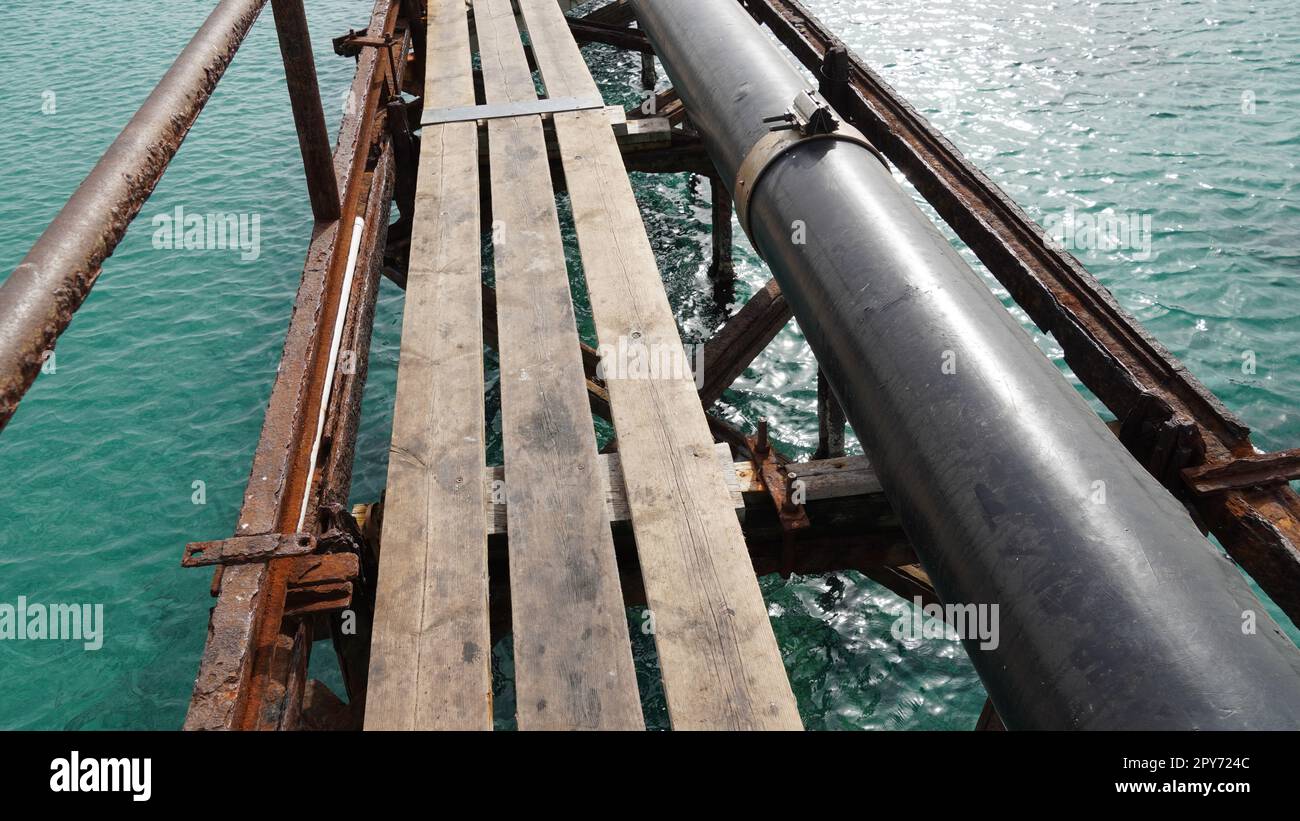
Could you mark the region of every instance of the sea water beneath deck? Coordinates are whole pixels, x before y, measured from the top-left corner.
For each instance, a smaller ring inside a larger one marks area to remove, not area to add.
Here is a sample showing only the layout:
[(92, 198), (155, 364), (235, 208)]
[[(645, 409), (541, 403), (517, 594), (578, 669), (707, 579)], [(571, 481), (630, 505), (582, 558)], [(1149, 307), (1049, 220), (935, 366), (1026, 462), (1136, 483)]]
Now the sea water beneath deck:
[[(71, 641), (0, 641), (0, 728), (173, 728), (183, 719), (206, 628), (209, 574), (178, 567), (183, 542), (230, 534), (274, 376), (311, 222), (270, 12), (261, 19), (173, 165), (58, 348), (52, 372), (42, 375), (0, 440), (0, 602), (102, 603), (105, 635), (99, 651)], [(916, 0), (887, 4), (853, 0), (804, 0), (1037, 220), (1052, 228), (1145, 324), (1256, 430), (1256, 443), (1268, 450), (1300, 445), (1300, 307), (1299, 173), (1300, 25), (1292, 0), (1098, 3), (1003, 0)], [(10, 272), (213, 6), (210, 0), (120, 0), (78, 5), (11, 0), (0, 5), (0, 29), (28, 31), (23, 43), (0, 52), (0, 277)], [(911, 606), (855, 573), (761, 581), (805, 722), (811, 728), (968, 728), (975, 722), (985, 696), (960, 646), (941, 640), (897, 642), (889, 626)], [(637, 176), (635, 183), (675, 309), (688, 340), (705, 339), (725, 313), (708, 295), (709, 191), (684, 176)], [(724, 398), (725, 416), (746, 426), (767, 415), (777, 442), (802, 457), (815, 447), (815, 366), (792, 324)], [(374, 501), (383, 487), (401, 318), (402, 293), (383, 284), (353, 499)], [(327, 115), (335, 128), (353, 63), (331, 54), (330, 38), (365, 24), (368, 1), (314, 0), (309, 13)], [(242, 217), (243, 234), (199, 251), (165, 247), (179, 208), (181, 217), (226, 213)], [(637, 58), (594, 45), (588, 49), (609, 102), (632, 103), (639, 98)], [(650, 724), (666, 721), (649, 642), (636, 611), (629, 611)], [(738, 239), (739, 300), (767, 278), (743, 239)], [(497, 647), (498, 713), (504, 726), (512, 707), (508, 642)], [(327, 645), (321, 644), (315, 671), (333, 683)], [(1059, 348), (1025, 325), (1058, 364)], [(499, 419), (492, 419), (493, 449), (499, 459)]]

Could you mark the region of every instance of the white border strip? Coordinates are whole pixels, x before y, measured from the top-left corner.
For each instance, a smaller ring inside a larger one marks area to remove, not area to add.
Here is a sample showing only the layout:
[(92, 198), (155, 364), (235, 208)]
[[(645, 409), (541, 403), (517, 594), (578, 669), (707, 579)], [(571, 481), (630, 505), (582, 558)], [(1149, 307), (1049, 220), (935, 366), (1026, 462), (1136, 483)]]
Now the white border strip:
[(353, 281), (365, 222), (362, 218), (356, 217), (354, 225), (346, 270), (342, 287), (341, 300), (335, 321), (327, 372), (309, 465), (310, 467), (306, 482), (296, 531), (301, 532), (304, 524), (312, 488), (322, 438), (325, 419), (332, 393), (335, 372), (341, 344), (343, 327), (349, 306)]

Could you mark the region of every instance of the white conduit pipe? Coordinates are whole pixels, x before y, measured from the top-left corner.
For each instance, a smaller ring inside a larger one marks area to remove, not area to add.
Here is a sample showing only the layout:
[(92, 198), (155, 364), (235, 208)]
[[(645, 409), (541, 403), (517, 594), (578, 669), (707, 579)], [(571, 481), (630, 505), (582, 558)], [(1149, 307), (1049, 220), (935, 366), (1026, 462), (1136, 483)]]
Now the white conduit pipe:
[(344, 280), (342, 286), (341, 302), (336, 316), (325, 382), (309, 464), (310, 468), (304, 490), (296, 531), (301, 532), (305, 522), (322, 438), (325, 419), (332, 393), (334, 379), (342, 338), (342, 332), (350, 301), (353, 280), (365, 223), (359, 216), (355, 221)]

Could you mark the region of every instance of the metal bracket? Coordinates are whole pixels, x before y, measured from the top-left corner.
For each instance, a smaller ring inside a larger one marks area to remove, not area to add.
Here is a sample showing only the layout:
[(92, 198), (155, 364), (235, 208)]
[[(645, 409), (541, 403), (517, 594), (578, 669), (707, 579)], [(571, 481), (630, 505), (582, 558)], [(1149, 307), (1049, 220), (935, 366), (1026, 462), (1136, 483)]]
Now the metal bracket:
[(867, 149), (887, 167), (887, 163), (882, 153), (857, 130), (825, 116), (824, 104), (811, 92), (803, 91), (786, 113), (766, 121), (786, 123), (760, 138), (750, 150), (740, 167), (733, 188), (737, 218), (746, 234), (753, 237), (749, 222), (749, 204), (755, 190), (763, 175), (775, 161), (789, 151), (799, 146), (816, 141), (837, 141), (857, 144)]
[(182, 562), (183, 567), (244, 564), (286, 557), (305, 555), (315, 551), (317, 544), (315, 536), (305, 533), (283, 534), (272, 533), (250, 536), (237, 536), (224, 540), (190, 543), (185, 546)]
[(782, 577), (789, 578), (794, 569), (799, 534), (812, 526), (805, 507), (794, 499), (803, 497), (797, 474), (791, 471), (788, 462), (770, 445), (767, 418), (760, 419), (754, 436), (745, 438), (746, 445), (754, 461), (757, 475), (775, 506), (782, 531), (780, 570)]
[(333, 39), (333, 49), (338, 56), (349, 57), (356, 57), (364, 47), (391, 47), (395, 41), (391, 34), (387, 34), (377, 37), (368, 35), (368, 29), (351, 30), (346, 34)]
[(422, 126), (523, 116), (549, 114), (605, 108), (604, 100), (593, 98), (559, 97), (517, 102), (445, 108), (425, 111), (421, 120)]

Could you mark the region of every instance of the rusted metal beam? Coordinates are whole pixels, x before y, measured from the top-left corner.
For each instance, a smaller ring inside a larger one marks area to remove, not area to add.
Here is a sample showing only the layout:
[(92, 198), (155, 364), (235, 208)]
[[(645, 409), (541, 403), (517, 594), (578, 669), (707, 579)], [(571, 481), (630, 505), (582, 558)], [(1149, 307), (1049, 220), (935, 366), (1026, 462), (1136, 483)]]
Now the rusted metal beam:
[(332, 154), (322, 107), (309, 31), (302, 0), (271, 0), (292, 110), (297, 132), (314, 217), (319, 222), (328, 222), (338, 219), (340, 213), (337, 180), (333, 171)]
[[(304, 495), (309, 499), (304, 530), (317, 527), (315, 512), (320, 492), (307, 493), (315, 429), (327, 376), (331, 333), (342, 299), (341, 284), (363, 195), (375, 182), (366, 172), (372, 146), (379, 134), (380, 107), (386, 87), (400, 88), (400, 78), (388, 78), (390, 66), (401, 72), (406, 61), (394, 59), (387, 46), (362, 50), (351, 90), (352, 101), (339, 132), (333, 165), (342, 197), (341, 220), (315, 230), (273, 391), (236, 531), (240, 536), (271, 532), (297, 524)], [(219, 597), (211, 618), (208, 638), (185, 725), (189, 729), (252, 729), (273, 726), (277, 691), (284, 685), (276, 682), (278, 649), (282, 643), (287, 587), (294, 570), (293, 559), (227, 568), (216, 581)], [(376, 0), (368, 30), (390, 36), (396, 23), (395, 0)], [(406, 52), (405, 36), (391, 50)]]
[(238, 536), (224, 540), (191, 543), (186, 546), (182, 561), (182, 567), (194, 567), (220, 565), (224, 566), (265, 561), (274, 558), (289, 556), (301, 556), (316, 550), (316, 539), (308, 533), (269, 534)]
[[(1136, 321), (1072, 255), (1049, 244), (1045, 231), (851, 51), (841, 115), (865, 134), (933, 206), (1041, 329), (1054, 335), (1074, 373), (1135, 435), (1121, 438), (1138, 460), (1175, 491), (1187, 492), (1179, 478), (1183, 468), (1254, 454), (1247, 427)], [(1287, 485), (1233, 491), (1192, 498), (1198, 514), (1230, 554), (1292, 619), (1300, 624), (1300, 496)], [(829, 51), (843, 45), (798, 0), (742, 0), (753, 17), (765, 25), (812, 72), (822, 69)]]
[(267, 0), (222, 0), (159, 82), (156, 87), (0, 289), (0, 430), (6, 425), (52, 349), (99, 277), (103, 263), (111, 254), (157, 184)]

